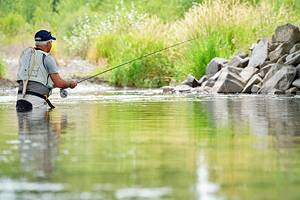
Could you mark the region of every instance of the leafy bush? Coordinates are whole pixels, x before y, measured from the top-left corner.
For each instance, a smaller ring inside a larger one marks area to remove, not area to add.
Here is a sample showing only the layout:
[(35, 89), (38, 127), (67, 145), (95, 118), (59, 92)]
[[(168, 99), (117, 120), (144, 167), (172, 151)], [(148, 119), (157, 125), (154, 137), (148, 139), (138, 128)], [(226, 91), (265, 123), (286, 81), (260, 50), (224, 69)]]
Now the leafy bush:
[[(39, 1), (40, 6), (36, 4), (32, 7), (36, 8), (32, 11), (31, 16), (29, 22), (32, 22), (34, 25), (35, 29), (41, 29), (41, 27), (45, 27), (51, 30), (52, 30), (51, 25), (52, 23), (54, 26), (55, 17), (56, 13), (53, 13), (52, 10), (52, 2), (50, 1), (41, 2)], [(49, 17), (50, 16), (52, 17)]]
[(26, 23), (22, 16), (18, 14), (13, 14), (11, 13), (6, 16), (1, 18), (0, 21), (0, 31), (1, 31), (6, 35), (12, 37), (16, 36), (22, 29)]

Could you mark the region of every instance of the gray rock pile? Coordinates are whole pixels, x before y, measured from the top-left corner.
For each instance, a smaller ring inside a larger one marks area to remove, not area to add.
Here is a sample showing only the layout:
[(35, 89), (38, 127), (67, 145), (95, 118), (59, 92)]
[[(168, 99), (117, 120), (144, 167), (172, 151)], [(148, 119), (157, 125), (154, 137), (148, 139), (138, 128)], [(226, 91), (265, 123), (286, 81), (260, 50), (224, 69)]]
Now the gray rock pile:
[(187, 92), (194, 91), (198, 93), (223, 93), (227, 94), (232, 93), (273, 94), (299, 94), (300, 88), (300, 31), (298, 27), (291, 24), (286, 24), (276, 28), (275, 32), (271, 39), (262, 38), (256, 44), (252, 45), (251, 51), (250, 55), (244, 54), (239, 54), (228, 60), (221, 58), (215, 58), (211, 60), (206, 69), (206, 73), (200, 80), (196, 80), (193, 76), (189, 75), (186, 81), (181, 85), (174, 87), (163, 87), (164, 92)]

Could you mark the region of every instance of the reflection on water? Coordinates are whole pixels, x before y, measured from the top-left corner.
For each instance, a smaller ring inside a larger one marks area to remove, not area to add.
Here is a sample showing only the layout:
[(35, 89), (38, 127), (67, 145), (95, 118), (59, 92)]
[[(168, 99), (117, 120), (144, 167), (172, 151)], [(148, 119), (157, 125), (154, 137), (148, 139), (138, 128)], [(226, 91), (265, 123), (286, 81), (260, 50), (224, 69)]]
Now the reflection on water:
[(22, 169), (26, 172), (29, 172), (36, 176), (43, 177), (50, 175), (53, 172), (55, 164), (55, 160), (58, 152), (57, 151), (58, 142), (60, 135), (60, 129), (57, 129), (55, 125), (51, 122), (50, 118), (49, 111), (42, 109), (36, 109), (32, 112), (22, 113), (17, 113), (18, 117), (19, 127), (19, 132), (20, 146), (19, 150), (20, 154), (20, 160)]
[[(300, 195), (298, 191), (300, 180), (300, 161), (299, 157), (300, 147), (300, 98), (284, 98), (261, 96), (233, 96), (229, 97), (216, 98), (201, 102), (202, 108), (205, 108), (214, 128), (214, 133), (208, 138), (207, 143), (201, 142), (209, 170), (210, 174), (210, 180), (221, 185), (219, 193), (228, 198), (239, 199), (299, 199)], [(201, 136), (200, 139), (207, 138), (207, 136)]]
[(150, 98), (146, 99), (128, 95), (124, 101), (103, 102), (94, 97), (93, 102), (80, 103), (76, 101), (66, 104), (59, 104), (57, 109), (50, 112), (45, 111), (16, 114), (13, 106), (0, 104), (0, 124), (1, 128), (0, 141), (0, 199), (172, 199), (199, 199), (203, 200), (226, 199), (300, 199), (298, 188), (300, 183), (300, 121), (300, 99), (259, 96), (232, 96), (202, 97), (195, 99), (177, 100)]
[(198, 164), (197, 169), (197, 181), (196, 185), (197, 195), (197, 199), (205, 200), (222, 199), (224, 198), (220, 197), (219, 197), (215, 194), (219, 191), (220, 185), (209, 180), (209, 170), (207, 166), (206, 167), (205, 156), (201, 151), (199, 154), (199, 157), (197, 161)]
[(246, 126), (250, 127), (250, 132), (254, 134), (261, 135), (275, 134), (276, 135), (286, 134), (293, 135), (299, 135), (299, 125), (300, 111), (300, 98), (284, 98), (260, 96), (246, 96), (240, 97), (236, 96), (231, 98), (216, 98), (206, 104), (209, 113), (213, 115), (213, 119), (217, 127), (233, 125), (237, 130)]

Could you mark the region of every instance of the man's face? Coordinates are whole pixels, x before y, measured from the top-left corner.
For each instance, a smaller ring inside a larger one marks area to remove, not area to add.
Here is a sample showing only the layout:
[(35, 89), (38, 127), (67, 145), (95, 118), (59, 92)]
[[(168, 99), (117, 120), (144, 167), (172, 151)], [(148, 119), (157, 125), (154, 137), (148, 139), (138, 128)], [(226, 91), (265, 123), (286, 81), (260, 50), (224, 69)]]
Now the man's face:
[(52, 41), (51, 40), (47, 43), (47, 47), (46, 52), (50, 52), (50, 51), (52, 47)]

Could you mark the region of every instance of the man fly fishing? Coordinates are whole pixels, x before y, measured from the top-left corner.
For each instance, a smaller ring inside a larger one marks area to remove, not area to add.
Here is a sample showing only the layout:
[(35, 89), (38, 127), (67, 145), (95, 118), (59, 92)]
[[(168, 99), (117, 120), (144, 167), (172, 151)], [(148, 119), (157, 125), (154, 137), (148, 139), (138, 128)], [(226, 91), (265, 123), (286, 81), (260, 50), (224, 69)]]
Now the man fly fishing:
[(22, 53), (19, 60), (19, 67), (17, 75), (17, 81), (19, 85), (16, 106), (17, 112), (26, 112), (31, 110), (34, 108), (47, 108), (47, 104), (51, 108), (55, 108), (51, 103), (48, 98), (53, 88), (74, 88), (78, 85), (76, 80), (67, 81), (62, 79), (59, 74), (57, 65), (55, 59), (49, 53), (52, 47), (52, 41), (57, 39), (52, 36), (50, 31), (44, 30), (39, 30), (35, 35), (35, 47), (33, 48), (30, 47), (25, 49)]
[(56, 63), (53, 57), (49, 53), (52, 47), (52, 41), (57, 39), (51, 35), (51, 33), (45, 30), (40, 30), (35, 35), (36, 48), (29, 48), (25, 49), (20, 57), (19, 64), (19, 68), (17, 76), (17, 80), (19, 84), (18, 94), (16, 108), (18, 112), (24, 112), (32, 110), (32, 108), (43, 107), (47, 107), (46, 103), (52, 108), (56, 108), (51, 103), (48, 98), (51, 93), (51, 91), (54, 87), (61, 88), (61, 97), (67, 97), (67, 91), (62, 90), (66, 88), (75, 88), (77, 84), (113, 70), (124, 66), (134, 62), (167, 50), (190, 42), (198, 39), (198, 37), (192, 38), (152, 52), (150, 52), (128, 61), (112, 67), (88, 77), (78, 81), (73, 80), (69, 81), (65, 81), (60, 77)]

